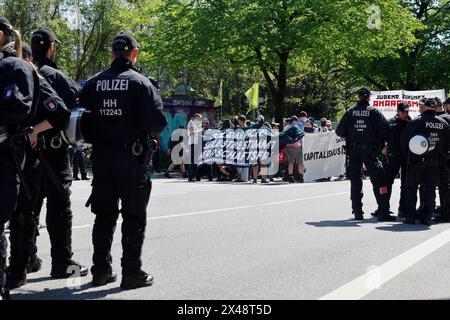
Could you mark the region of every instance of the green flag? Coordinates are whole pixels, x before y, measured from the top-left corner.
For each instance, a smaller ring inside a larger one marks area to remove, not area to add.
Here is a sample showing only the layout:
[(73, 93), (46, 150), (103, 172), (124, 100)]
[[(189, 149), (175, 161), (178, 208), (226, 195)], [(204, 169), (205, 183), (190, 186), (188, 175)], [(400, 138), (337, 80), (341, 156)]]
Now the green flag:
[(258, 109), (259, 107), (259, 85), (258, 83), (254, 83), (252, 87), (245, 93), (246, 96), (249, 100), (249, 108), (248, 110), (250, 111), (254, 109)]
[(221, 80), (220, 83), (219, 91), (218, 92), (218, 96), (215, 98), (214, 107), (218, 107), (222, 106), (223, 100), (223, 80)]

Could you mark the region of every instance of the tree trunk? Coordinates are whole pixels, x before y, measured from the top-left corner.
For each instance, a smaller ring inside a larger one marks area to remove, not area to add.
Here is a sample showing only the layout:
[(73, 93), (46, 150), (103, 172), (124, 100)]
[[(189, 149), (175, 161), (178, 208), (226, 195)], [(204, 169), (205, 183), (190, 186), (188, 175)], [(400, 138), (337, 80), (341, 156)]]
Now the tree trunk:
[(280, 60), (279, 70), (278, 74), (276, 96), (274, 97), (275, 113), (275, 118), (277, 122), (281, 124), (285, 115), (285, 102), (287, 87), (287, 67), (289, 56), (289, 52), (283, 52), (279, 54)]

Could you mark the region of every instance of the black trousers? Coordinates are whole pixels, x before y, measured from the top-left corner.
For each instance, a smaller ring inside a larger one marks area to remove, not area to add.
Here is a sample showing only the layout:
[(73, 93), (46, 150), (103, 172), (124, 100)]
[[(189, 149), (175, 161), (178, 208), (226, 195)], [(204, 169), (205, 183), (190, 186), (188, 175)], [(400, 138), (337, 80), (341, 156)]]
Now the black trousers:
[(370, 153), (366, 150), (352, 150), (349, 156), (349, 166), (348, 171), (351, 182), (351, 193), (352, 209), (356, 211), (362, 210), (362, 202), (363, 194), (362, 189), (363, 183), (361, 177), (361, 172), (363, 164), (366, 166), (373, 186), (373, 190), (378, 206), (378, 210), (381, 212), (387, 212), (389, 209), (389, 195), (385, 172), (381, 162), (376, 158), (372, 157)]
[(73, 157), (73, 178), (78, 177), (78, 173), (80, 172), (82, 178), (86, 178), (87, 175), (85, 165), (85, 161), (83, 153), (79, 150), (76, 150)]
[(431, 218), (435, 204), (435, 196), (436, 194), (435, 189), (439, 182), (439, 168), (427, 166), (427, 165), (423, 163), (421, 164), (408, 164), (406, 178), (407, 193), (406, 200), (407, 209), (406, 212), (407, 216), (414, 219), (416, 216), (417, 192), (420, 185), (423, 190), (421, 195), (423, 203), (423, 214), (425, 218)]
[(48, 146), (43, 155), (46, 160), (55, 173), (69, 197), (63, 196), (53, 181), (49, 178), (48, 174), (44, 173), (42, 179), (43, 189), (40, 193), (40, 196), (36, 203), (35, 212), (38, 212), (42, 203), (42, 198), (47, 197), (47, 209), (46, 220), (47, 230), (49, 234), (51, 245), (51, 250), (52, 264), (68, 264), (73, 254), (72, 249), (72, 219), (73, 215), (71, 209), (70, 194), (70, 190), (72, 182), (72, 173), (68, 149), (68, 145), (63, 145), (58, 149), (54, 149)]
[(449, 165), (450, 161), (448, 160), (446, 161), (443, 159), (440, 164), (439, 169), (440, 167), (439, 174), (439, 193), (441, 213), (443, 215), (450, 215), (450, 170)]
[(23, 171), (31, 194), (30, 200), (26, 195), (23, 188), (20, 189), (17, 207), (11, 219), (10, 226), (10, 241), (11, 245), (10, 258), (10, 268), (15, 272), (21, 274), (26, 274), (26, 270), (32, 255), (36, 254), (37, 250), (35, 240), (38, 230), (38, 225), (35, 217), (34, 210), (39, 200), (40, 192), (42, 184), (42, 179), (43, 169), (39, 161), (37, 154), (28, 147), (25, 164)]
[[(119, 213), (121, 213), (123, 219), (122, 230), (122, 243), (123, 253), (121, 261), (122, 273), (134, 272), (142, 267), (141, 255), (142, 249), (145, 236), (147, 209), (151, 191), (151, 183), (142, 188), (139, 183), (139, 163), (140, 159), (132, 155), (130, 147), (94, 146), (92, 155), (93, 171), (93, 186), (91, 198), (91, 210), (96, 216), (94, 224), (92, 239), (94, 248), (92, 273), (96, 274), (110, 271), (112, 262), (111, 249), (114, 234)], [(119, 199), (122, 203), (119, 211)]]
[[(15, 210), (17, 203), (19, 191), (19, 181), (17, 175), (17, 168), (13, 159), (11, 151), (4, 146), (0, 145), (0, 223), (0, 293), (2, 292), (5, 284), (6, 259), (7, 257), (7, 240), (4, 233), (4, 224), (9, 221)], [(23, 167), (25, 159), (24, 145), (14, 147), (14, 151), (19, 164)]]
[(191, 144), (190, 147), (190, 158), (191, 162), (189, 166), (189, 181), (196, 179), (197, 171), (197, 167), (196, 158), (197, 160), (196, 154), (197, 148), (195, 144)]
[(406, 166), (407, 168), (406, 158), (400, 155), (389, 155), (386, 170), (387, 183), (388, 185), (389, 199), (391, 198), (392, 192), (392, 186), (399, 172), (400, 172), (401, 181), (400, 194), (400, 200), (398, 210), (405, 213), (406, 209), (406, 190), (407, 192), (406, 183)]

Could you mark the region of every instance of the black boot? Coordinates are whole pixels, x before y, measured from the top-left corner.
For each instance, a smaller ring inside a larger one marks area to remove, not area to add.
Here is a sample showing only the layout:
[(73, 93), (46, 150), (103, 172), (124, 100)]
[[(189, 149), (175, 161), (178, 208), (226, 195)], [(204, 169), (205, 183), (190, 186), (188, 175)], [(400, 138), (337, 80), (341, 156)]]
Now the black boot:
[(27, 284), (27, 278), (26, 273), (19, 273), (11, 270), (7, 272), (6, 281), (6, 287), (10, 290), (11, 290), (22, 287), (23, 285)]
[(138, 288), (142, 287), (151, 286), (153, 283), (153, 276), (149, 274), (148, 274), (142, 270), (137, 270), (139, 271), (124, 271), (120, 287), (125, 290), (135, 289)]
[(406, 217), (403, 222), (404, 224), (415, 225), (415, 218), (413, 217)]
[(63, 264), (53, 264), (52, 266), (51, 273), (51, 277), (55, 279), (63, 279), (68, 278), (74, 275), (76, 275), (80, 277), (87, 276), (89, 271), (88, 272), (88, 268), (73, 260), (71, 260), (67, 263)]
[(364, 212), (361, 210), (353, 210), (354, 220), (363, 221), (364, 219)]
[(430, 226), (432, 223), (432, 218), (428, 216), (425, 217), (425, 216), (421, 218), (420, 219), (420, 223), (423, 225)]
[(391, 215), (392, 212), (391, 211), (387, 211), (382, 213), (378, 210), (378, 221), (381, 222), (391, 222), (396, 221), (396, 217)]
[(109, 283), (115, 282), (117, 279), (117, 275), (112, 271), (108, 272), (102, 273), (94, 273), (93, 275), (92, 284), (94, 287), (103, 286)]
[(40, 271), (42, 266), (42, 261), (37, 255), (33, 255), (33, 257), (31, 258), (27, 268), (27, 273), (34, 273)]
[(443, 214), (439, 215), (434, 218), (434, 222), (437, 223), (450, 223), (450, 214), (446, 214), (442, 215)]

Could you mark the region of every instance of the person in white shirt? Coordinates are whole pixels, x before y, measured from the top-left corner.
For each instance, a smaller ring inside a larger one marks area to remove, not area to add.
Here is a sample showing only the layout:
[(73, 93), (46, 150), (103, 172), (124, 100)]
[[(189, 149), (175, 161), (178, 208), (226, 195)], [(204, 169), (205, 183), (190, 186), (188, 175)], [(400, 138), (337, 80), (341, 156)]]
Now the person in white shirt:
[(202, 116), (199, 114), (195, 114), (193, 118), (192, 117), (187, 126), (188, 132), (188, 144), (190, 148), (190, 158), (191, 162), (189, 166), (189, 175), (188, 182), (194, 182), (196, 178), (197, 162), (198, 157), (196, 156), (199, 152), (201, 148), (199, 148), (199, 142), (200, 134), (202, 131)]

